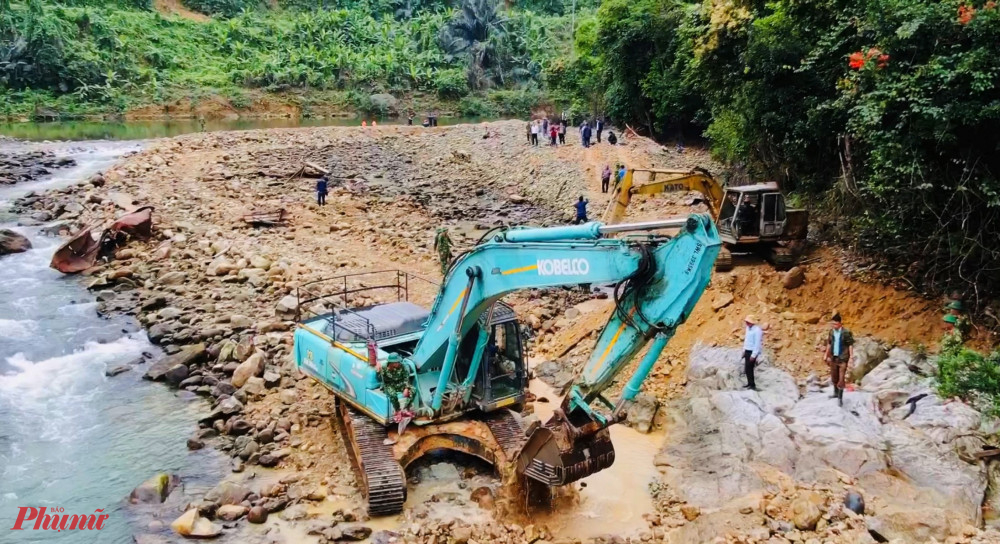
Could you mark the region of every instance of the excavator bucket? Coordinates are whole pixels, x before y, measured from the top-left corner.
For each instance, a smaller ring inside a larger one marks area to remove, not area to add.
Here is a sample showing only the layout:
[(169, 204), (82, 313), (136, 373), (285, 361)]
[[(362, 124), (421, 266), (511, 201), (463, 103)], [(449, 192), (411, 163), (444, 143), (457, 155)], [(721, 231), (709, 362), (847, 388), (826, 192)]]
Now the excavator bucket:
[(565, 426), (551, 423), (538, 427), (530, 436), (522, 449), (517, 462), (518, 473), (550, 486), (560, 486), (568, 484), (607, 468), (613, 465), (615, 454), (607, 427), (587, 436), (579, 436), (575, 439), (570, 438)]

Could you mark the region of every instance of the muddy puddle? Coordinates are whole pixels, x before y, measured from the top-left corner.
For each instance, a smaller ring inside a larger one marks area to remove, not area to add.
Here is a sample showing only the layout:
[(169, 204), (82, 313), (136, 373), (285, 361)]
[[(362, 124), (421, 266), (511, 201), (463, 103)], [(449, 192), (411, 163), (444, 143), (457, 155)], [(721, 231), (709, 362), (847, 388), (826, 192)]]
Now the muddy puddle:
[[(551, 509), (532, 513), (532, 522), (547, 525), (555, 537), (586, 539), (611, 533), (621, 536), (635, 536), (649, 527), (642, 515), (654, 512), (655, 507), (648, 489), (649, 483), (658, 479), (658, 472), (652, 460), (664, 439), (663, 432), (644, 434), (620, 424), (611, 427), (610, 431), (615, 450), (615, 462), (611, 467), (581, 480), (558, 493)], [(542, 421), (547, 421), (562, 400), (550, 386), (537, 379), (530, 383), (529, 390), (539, 398), (550, 402), (534, 402), (535, 412)]]

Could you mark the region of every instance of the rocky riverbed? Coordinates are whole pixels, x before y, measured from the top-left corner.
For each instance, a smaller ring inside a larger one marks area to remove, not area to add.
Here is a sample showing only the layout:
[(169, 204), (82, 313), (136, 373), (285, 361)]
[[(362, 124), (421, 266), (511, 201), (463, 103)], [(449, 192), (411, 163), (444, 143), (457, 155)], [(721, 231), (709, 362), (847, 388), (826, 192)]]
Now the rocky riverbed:
[[(856, 417), (873, 425), (871, 443), (840, 445), (865, 460), (832, 482), (805, 468), (818, 439), (779, 415), (814, 403), (816, 385), (795, 380), (813, 370), (804, 365), (766, 383), (764, 392), (729, 411), (701, 407), (707, 398), (731, 393), (732, 380), (698, 386), (701, 351), (689, 352), (699, 331), (730, 326), (731, 313), (754, 303), (775, 320), (777, 333), (809, 334), (816, 321), (795, 318), (792, 306), (749, 299), (744, 278), (716, 282), (674, 350), (667, 353), (646, 388), (645, 409), (633, 417), (637, 427), (667, 426), (670, 439), (656, 462), (664, 478), (650, 487), (657, 509), (646, 513), (646, 529), (633, 533), (565, 537), (546, 524), (511, 516), (493, 517), (495, 486), (480, 474), (459, 472), (451, 487), (417, 504), (409, 501), (403, 514), (392, 520), (363, 520), (353, 473), (332, 420), (333, 400), (328, 391), (298, 375), (290, 358), (296, 287), (310, 281), (343, 273), (400, 268), (432, 279), (440, 277), (432, 246), (435, 227), (448, 225), (459, 248), (473, 244), (486, 229), (501, 224), (557, 224), (569, 219), (575, 197), (586, 194), (596, 215), (605, 202), (598, 190), (600, 168), (606, 163), (685, 168), (711, 162), (699, 151), (676, 154), (638, 137), (621, 146), (534, 148), (526, 145), (522, 122), (501, 122), (483, 126), (298, 129), (199, 134), (158, 141), (83, 184), (22, 198), (15, 205), (21, 216), (58, 222), (55, 232), (109, 220), (137, 205), (154, 205), (154, 239), (133, 241), (110, 261), (86, 272), (84, 280), (97, 295), (102, 313), (134, 315), (168, 356), (154, 363), (139, 361), (108, 373), (133, 371), (212, 401), (212, 408), (187, 440), (188, 449), (217, 448), (231, 456), (232, 476), (212, 490), (186, 491), (169, 475), (151, 477), (133, 500), (144, 505), (150, 521), (135, 537), (141, 544), (169, 541), (177, 534), (256, 542), (333, 542), (369, 539), (374, 542), (681, 542), (867, 542), (876, 523), (887, 536), (908, 543), (907, 533), (893, 533), (885, 517), (852, 514), (840, 506), (847, 491), (860, 493), (878, 514), (888, 512), (879, 499), (895, 488), (872, 485), (864, 476), (898, 470), (939, 494), (941, 515), (959, 520), (926, 535), (978, 542), (992, 537), (978, 529), (975, 502), (985, 486), (985, 471), (954, 465), (952, 474), (970, 479), (950, 492), (932, 481), (934, 476), (887, 459), (885, 442), (898, 425), (883, 423), (879, 403), (850, 401), (840, 424), (848, 429)], [(605, 294), (555, 290), (521, 293), (509, 300), (536, 336), (531, 348), (545, 377), (566, 376), (582, 361), (608, 309)], [(742, 456), (701, 445), (687, 429), (702, 415), (719, 429), (774, 422), (774, 432), (789, 439), (787, 459), (756, 451), (752, 442), (738, 448)], [(310, 168), (299, 172), (307, 161), (331, 170), (334, 181), (326, 207), (315, 204)], [(246, 213), (285, 209), (287, 225), (255, 228), (241, 220)], [(427, 305), (436, 293), (433, 284), (415, 284), (409, 295)], [(652, 208), (673, 213), (692, 211), (687, 200), (674, 198)], [(717, 452), (725, 465), (717, 472), (698, 464)], [(394, 300), (395, 292), (354, 300), (358, 304)], [(790, 509), (821, 518), (824, 522), (798, 523)], [(913, 514), (926, 505), (916, 498), (898, 507)], [(734, 299), (715, 309), (717, 297), (728, 292)], [(728, 334), (715, 342), (736, 345)]]
[[(0, 150), (0, 185), (10, 185), (21, 182), (29, 181), (50, 175), (57, 170), (73, 166), (77, 163), (73, 158), (57, 156), (53, 151), (41, 149), (30, 149), (20, 150), (11, 149), (7, 150)], [(15, 148), (17, 144), (5, 143), (4, 147)]]

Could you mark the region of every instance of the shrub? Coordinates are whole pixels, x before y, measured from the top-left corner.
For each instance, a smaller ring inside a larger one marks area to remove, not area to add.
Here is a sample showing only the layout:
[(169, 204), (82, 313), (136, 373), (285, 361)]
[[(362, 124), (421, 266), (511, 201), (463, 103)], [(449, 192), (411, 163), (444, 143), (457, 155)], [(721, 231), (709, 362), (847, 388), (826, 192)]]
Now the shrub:
[(532, 110), (544, 101), (544, 94), (539, 91), (517, 90), (496, 90), (488, 93), (488, 99), (493, 104), (493, 108), (496, 113), (501, 116), (525, 116), (530, 114)]
[(443, 99), (457, 99), (467, 94), (469, 90), (465, 71), (461, 69), (448, 69), (438, 71), (434, 79), (435, 90), (438, 96)]
[(947, 335), (942, 343), (942, 350), (938, 360), (938, 393), (943, 397), (960, 397), (984, 413), (994, 416), (1000, 416), (1000, 350), (995, 351), (988, 356), (963, 346), (957, 336)]
[(261, 7), (261, 2), (258, 0), (183, 0), (184, 5), (194, 10), (210, 15), (226, 17), (234, 17), (246, 10), (253, 10)]
[(470, 117), (491, 117), (496, 115), (496, 111), (491, 103), (479, 96), (471, 95), (462, 98), (459, 103), (458, 110), (461, 116)]

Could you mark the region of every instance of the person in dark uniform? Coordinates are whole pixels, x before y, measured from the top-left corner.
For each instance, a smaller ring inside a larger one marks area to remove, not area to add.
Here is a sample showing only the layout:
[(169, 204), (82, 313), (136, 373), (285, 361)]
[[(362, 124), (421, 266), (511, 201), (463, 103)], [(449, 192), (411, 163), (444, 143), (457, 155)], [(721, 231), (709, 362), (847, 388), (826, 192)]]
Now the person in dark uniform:
[(576, 211), (576, 217), (574, 223), (577, 224), (584, 223), (588, 221), (586, 207), (589, 201), (585, 200), (584, 196), (580, 196), (578, 202), (574, 204)]
[(317, 182), (316, 186), (317, 196), (317, 201), (320, 206), (325, 205), (326, 201), (326, 197), (328, 193), (328, 179), (327, 175), (323, 175)]

